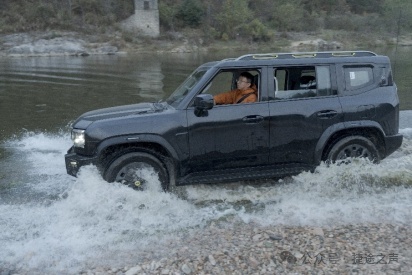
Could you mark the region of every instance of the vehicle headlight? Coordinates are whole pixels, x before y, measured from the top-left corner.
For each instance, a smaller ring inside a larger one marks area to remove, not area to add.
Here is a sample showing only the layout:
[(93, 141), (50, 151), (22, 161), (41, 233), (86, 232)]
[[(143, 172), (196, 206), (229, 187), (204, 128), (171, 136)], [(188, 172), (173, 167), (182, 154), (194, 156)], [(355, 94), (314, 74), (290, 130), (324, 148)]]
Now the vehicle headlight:
[(73, 142), (75, 147), (77, 147), (84, 148), (85, 144), (85, 130), (73, 129), (71, 132), (71, 138)]

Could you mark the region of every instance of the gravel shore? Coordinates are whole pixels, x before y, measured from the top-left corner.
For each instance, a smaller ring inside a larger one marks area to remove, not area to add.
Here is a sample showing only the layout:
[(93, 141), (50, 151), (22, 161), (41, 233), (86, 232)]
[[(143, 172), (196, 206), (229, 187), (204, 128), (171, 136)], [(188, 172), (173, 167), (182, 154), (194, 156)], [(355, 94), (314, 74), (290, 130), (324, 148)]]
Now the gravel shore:
[(133, 266), (125, 267), (120, 269), (108, 268), (98, 268), (81, 272), (81, 274), (124, 274), (128, 275), (139, 274), (412, 274), (412, 241), (410, 227), (386, 224), (351, 225), (327, 227), (309, 227), (277, 226), (263, 227), (253, 224), (235, 223), (211, 224), (208, 228), (204, 228), (195, 234), (170, 241), (163, 247), (164, 251), (162, 258), (152, 257), (160, 253), (153, 251), (146, 251), (146, 258), (142, 259)]

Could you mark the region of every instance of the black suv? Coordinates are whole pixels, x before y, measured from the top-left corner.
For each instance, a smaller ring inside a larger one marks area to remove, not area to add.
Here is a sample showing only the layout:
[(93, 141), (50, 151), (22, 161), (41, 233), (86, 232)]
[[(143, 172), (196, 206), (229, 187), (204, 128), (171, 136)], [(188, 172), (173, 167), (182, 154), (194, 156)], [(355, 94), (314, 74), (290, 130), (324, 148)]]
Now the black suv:
[[(76, 176), (81, 166), (92, 164), (97, 166), (105, 180), (121, 182), (142, 190), (148, 181), (139, 171), (146, 167), (157, 173), (163, 189), (167, 190), (171, 182), (180, 185), (282, 177), (313, 169), (323, 161), (334, 161), (356, 157), (364, 157), (376, 162), (392, 153), (401, 146), (403, 136), (398, 133), (399, 115), (399, 102), (396, 85), (393, 81), (389, 58), (368, 51), (340, 52), (281, 53), (275, 54), (251, 54), (204, 64), (197, 68), (166, 101), (154, 103), (142, 103), (97, 110), (85, 113), (74, 122), (71, 135), (74, 145), (65, 156), (67, 173)], [(241, 72), (250, 72), (258, 92), (257, 102), (223, 105), (215, 105), (213, 95), (236, 88), (236, 82)]]

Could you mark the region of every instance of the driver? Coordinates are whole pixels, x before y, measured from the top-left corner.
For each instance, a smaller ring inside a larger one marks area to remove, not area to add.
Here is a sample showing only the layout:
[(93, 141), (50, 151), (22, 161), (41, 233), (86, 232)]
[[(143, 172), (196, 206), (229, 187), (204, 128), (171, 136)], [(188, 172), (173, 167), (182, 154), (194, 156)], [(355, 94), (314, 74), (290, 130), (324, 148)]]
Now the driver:
[(216, 105), (224, 104), (228, 104), (249, 103), (256, 102), (257, 98), (257, 89), (253, 82), (253, 75), (248, 72), (242, 72), (239, 77), (236, 81), (237, 85), (237, 89), (230, 91), (218, 94), (214, 96), (214, 100)]

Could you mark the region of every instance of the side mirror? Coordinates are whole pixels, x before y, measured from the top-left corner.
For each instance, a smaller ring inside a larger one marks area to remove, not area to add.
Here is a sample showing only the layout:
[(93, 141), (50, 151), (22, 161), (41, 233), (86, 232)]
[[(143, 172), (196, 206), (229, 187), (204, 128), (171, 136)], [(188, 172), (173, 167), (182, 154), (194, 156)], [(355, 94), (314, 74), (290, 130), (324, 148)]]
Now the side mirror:
[(202, 116), (207, 116), (208, 114), (208, 110), (212, 109), (214, 105), (214, 99), (212, 95), (208, 94), (200, 94), (195, 97), (194, 102), (195, 111), (195, 115), (199, 117)]
[(382, 75), (379, 83), (380, 87), (387, 86), (388, 84), (388, 82), (385, 76), (383, 75)]

